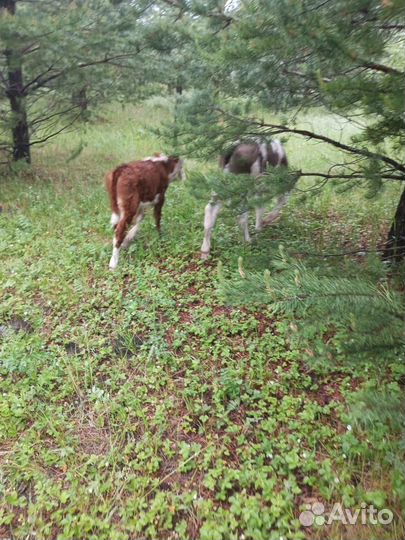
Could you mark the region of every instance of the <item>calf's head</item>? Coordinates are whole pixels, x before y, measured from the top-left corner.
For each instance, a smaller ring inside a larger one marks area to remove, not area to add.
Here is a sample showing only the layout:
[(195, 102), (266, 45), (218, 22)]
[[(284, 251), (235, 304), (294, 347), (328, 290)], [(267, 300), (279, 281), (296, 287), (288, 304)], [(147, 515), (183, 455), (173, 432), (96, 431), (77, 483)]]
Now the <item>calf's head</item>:
[(176, 156), (169, 156), (166, 161), (169, 178), (169, 183), (177, 179), (184, 180), (184, 173), (183, 169), (184, 161)]

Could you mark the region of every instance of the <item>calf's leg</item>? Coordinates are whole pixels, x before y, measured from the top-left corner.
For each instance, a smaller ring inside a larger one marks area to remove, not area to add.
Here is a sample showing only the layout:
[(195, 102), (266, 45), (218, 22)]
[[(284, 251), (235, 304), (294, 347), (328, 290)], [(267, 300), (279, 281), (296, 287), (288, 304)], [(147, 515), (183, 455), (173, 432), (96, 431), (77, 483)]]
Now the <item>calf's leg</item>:
[(256, 220), (255, 227), (256, 231), (260, 231), (262, 230), (263, 222), (263, 217), (265, 209), (261, 207), (255, 209), (256, 216)]
[(157, 203), (155, 204), (154, 209), (154, 214), (156, 227), (160, 236), (161, 233), (161, 213), (164, 202), (164, 196), (162, 193)]
[[(267, 149), (265, 144), (261, 144), (260, 147), (261, 158), (259, 158), (255, 161), (251, 167), (251, 175), (257, 178), (263, 173), (268, 156), (267, 155)], [(259, 207), (255, 209), (256, 217), (255, 228), (258, 232), (262, 229), (262, 221), (264, 212), (264, 208)], [(247, 227), (247, 223), (243, 224), (244, 232), (249, 236)], [(245, 234), (245, 239), (247, 241), (246, 234)]]
[(248, 212), (245, 212), (238, 216), (238, 222), (244, 236), (245, 243), (246, 242), (250, 242), (251, 240), (248, 229)]
[(112, 228), (115, 228), (118, 223), (119, 223), (120, 217), (118, 213), (113, 212), (111, 216), (111, 220), (110, 221)]
[(122, 248), (127, 248), (134, 239), (139, 231), (140, 225), (144, 217), (144, 212), (143, 210), (139, 210), (135, 220), (135, 224), (134, 225), (127, 233), (122, 243)]
[(127, 214), (123, 214), (125, 215), (121, 218), (116, 227), (115, 232), (113, 239), (113, 249), (111, 258), (109, 264), (109, 269), (113, 270), (117, 267), (118, 263), (121, 246), (126, 232), (127, 227), (131, 220), (128, 218)]
[[(130, 224), (133, 218), (138, 212), (139, 203), (137, 200), (135, 205), (129, 209), (122, 209), (120, 219), (115, 229), (115, 232), (113, 240), (113, 250), (109, 265), (110, 270), (114, 270), (118, 264), (119, 256), (121, 247), (125, 247), (129, 244), (123, 245), (124, 241), (127, 232), (127, 228)], [(133, 228), (128, 232), (135, 236), (133, 230), (138, 226), (142, 218), (141, 218)]]
[(212, 231), (215, 225), (216, 220), (218, 215), (221, 208), (221, 203), (217, 202), (211, 202), (207, 204), (205, 209), (204, 226), (204, 239), (201, 248), (201, 259), (207, 259), (210, 253)]
[(267, 225), (270, 224), (275, 221), (278, 217), (281, 211), (282, 207), (286, 204), (288, 200), (290, 195), (289, 193), (286, 193), (278, 197), (276, 206), (274, 208), (263, 220), (263, 224)]

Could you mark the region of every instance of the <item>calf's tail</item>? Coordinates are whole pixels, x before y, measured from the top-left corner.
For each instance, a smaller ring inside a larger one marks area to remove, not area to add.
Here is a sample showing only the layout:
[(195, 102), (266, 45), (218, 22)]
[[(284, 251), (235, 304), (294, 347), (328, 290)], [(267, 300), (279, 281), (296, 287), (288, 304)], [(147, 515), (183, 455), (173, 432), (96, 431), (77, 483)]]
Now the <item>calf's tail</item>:
[(105, 178), (106, 187), (109, 195), (112, 212), (118, 216), (120, 212), (119, 210), (117, 198), (117, 183), (120, 175), (124, 168), (126, 168), (126, 165), (121, 165), (111, 172), (108, 173)]

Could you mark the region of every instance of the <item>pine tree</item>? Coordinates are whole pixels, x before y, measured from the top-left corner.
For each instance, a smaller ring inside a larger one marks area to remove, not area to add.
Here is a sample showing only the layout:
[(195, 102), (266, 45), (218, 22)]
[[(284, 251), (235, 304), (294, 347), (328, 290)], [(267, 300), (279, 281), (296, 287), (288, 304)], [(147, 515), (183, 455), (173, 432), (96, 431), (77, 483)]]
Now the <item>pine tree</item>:
[[(352, 186), (368, 183), (369, 193), (377, 194), (388, 184), (395, 183), (404, 186), (405, 172), (403, 149), (405, 141), (404, 96), (404, 45), (405, 31), (403, 2), (396, 0), (338, 0), (331, 2), (272, 0), (255, 0), (248, 2), (191, 4), (197, 16), (206, 20), (195, 40), (201, 70), (193, 77), (194, 92), (184, 98), (178, 121), (179, 142), (189, 154), (211, 159), (238, 138), (262, 137), (269, 138), (292, 134), (327, 144), (339, 151), (335, 166), (327, 170), (278, 172), (272, 170), (270, 178), (264, 177), (256, 187), (250, 178), (219, 174), (217, 169), (206, 173), (195, 173), (190, 180), (194, 195), (204, 198), (213, 190), (237, 212), (256, 203), (255, 194), (264, 202), (295, 182), (298, 177), (314, 177), (323, 182), (340, 182)], [(239, 267), (240, 279), (220, 279), (220, 289), (229, 303), (268, 305), (275, 313), (280, 312), (294, 320), (292, 335), (317, 347), (313, 357), (326, 357), (334, 346), (333, 356), (374, 358), (381, 363), (386, 358), (398, 357), (404, 346), (404, 304), (383, 265), (377, 263), (378, 271), (367, 273), (367, 264), (361, 267), (361, 277), (340, 277), (319, 266), (318, 270), (284, 256), (268, 263), (272, 273), (250, 273)], [(344, 141), (331, 135), (297, 127), (296, 114), (318, 108), (327, 114), (343, 117), (347, 131), (357, 133)], [(385, 257), (401, 260), (405, 255), (405, 192), (404, 187), (386, 244)], [(322, 337), (315, 339), (320, 327), (339, 328), (338, 337), (327, 345)], [(277, 114), (280, 121), (263, 120), (261, 111)]]
[[(243, 271), (243, 265), (240, 261), (239, 276), (227, 281), (219, 271), (219, 282), (220, 292), (229, 304), (248, 304), (267, 305), (275, 316), (281, 314), (294, 323), (290, 327), (290, 338), (305, 344), (303, 348), (311, 348), (309, 360), (320, 359), (322, 363), (330, 356), (334, 358), (376, 360), (380, 364), (397, 359), (403, 355), (405, 345), (404, 322), (404, 308), (402, 294), (393, 287), (386, 268), (378, 260), (372, 259), (362, 267), (361, 276), (341, 276), (339, 270), (334, 272), (329, 269), (315, 269), (286, 255), (284, 248), (280, 245), (280, 254), (268, 263), (270, 268), (262, 273)], [(330, 339), (330, 333), (337, 335), (336, 339)]]
[[(338, 0), (334, 2), (271, 0), (254, 0), (246, 3), (208, 4), (204, 11), (197, 2), (196, 11), (206, 16), (207, 22), (205, 35), (196, 38), (202, 66), (199, 77), (193, 81), (196, 91), (184, 105), (183, 122), (180, 129), (185, 150), (204, 156), (212, 156), (236, 138), (256, 135), (270, 137), (292, 134), (322, 142), (337, 149), (341, 154), (333, 170), (298, 171), (301, 177), (312, 177), (327, 181), (353, 181), (353, 186), (366, 180), (374, 193), (382, 190), (387, 182), (405, 185), (405, 167), (402, 154), (405, 141), (404, 96), (404, 8), (401, 0)], [(355, 126), (356, 135), (351, 137), (348, 142), (307, 129), (297, 128), (295, 121), (297, 113), (315, 108), (343, 117), (348, 131)], [(405, 196), (403, 192), (387, 241), (386, 254), (401, 260), (405, 255)], [(261, 109), (284, 115), (284, 121), (266, 121), (251, 111)]]
[(14, 160), (22, 159), (30, 162), (30, 147), (45, 142), (87, 115), (89, 106), (96, 108), (100, 103), (112, 101), (128, 102), (141, 98), (160, 87), (162, 68), (177, 39), (172, 29), (173, 24), (170, 18), (173, 8), (165, 5), (161, 6), (142, 0), (135, 2), (128, 0), (117, 1), (103, 0), (52, 0), (48, 2), (33, 2), (22, 0), (0, 0), (0, 33), (1, 39), (0, 70), (3, 75), (0, 80), (1, 126), (4, 135), (0, 148), (6, 155), (10, 152)]
[[(379, 259), (371, 259), (355, 274), (342, 277), (340, 273), (319, 266), (315, 269), (309, 265), (287, 256), (282, 245), (280, 252), (269, 264), (270, 269), (261, 272), (248, 272), (243, 267), (243, 260), (239, 260), (239, 276), (225, 279), (221, 265), (218, 269), (218, 281), (220, 294), (227, 303), (233, 305), (266, 306), (274, 316), (289, 323), (286, 331), (292, 347), (300, 349), (303, 353), (307, 366), (311, 369), (333, 371), (337, 363), (351, 367), (356, 363), (367, 368), (373, 363), (384, 373), (391, 370), (399, 370), (403, 374), (403, 361), (405, 350), (405, 315), (403, 295), (393, 283), (393, 279)], [(404, 468), (398, 457), (405, 449), (404, 426), (405, 419), (403, 390), (396, 384), (382, 390), (375, 379), (372, 384), (365, 384), (348, 403), (350, 419), (367, 432), (373, 424), (388, 426), (391, 436), (389, 458), (393, 469), (393, 483), (403, 482)]]

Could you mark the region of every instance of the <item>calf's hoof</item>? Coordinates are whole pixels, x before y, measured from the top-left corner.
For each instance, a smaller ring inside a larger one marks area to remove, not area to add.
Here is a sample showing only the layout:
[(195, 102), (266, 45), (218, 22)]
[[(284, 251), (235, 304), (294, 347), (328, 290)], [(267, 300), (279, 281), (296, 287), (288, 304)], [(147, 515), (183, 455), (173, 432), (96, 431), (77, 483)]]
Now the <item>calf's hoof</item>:
[(279, 221), (280, 217), (280, 215), (279, 214), (273, 215), (269, 214), (263, 221), (262, 224), (263, 226), (267, 226), (272, 225)]
[(200, 259), (203, 260), (207, 260), (209, 257), (210, 253), (208, 252), (201, 252)]

